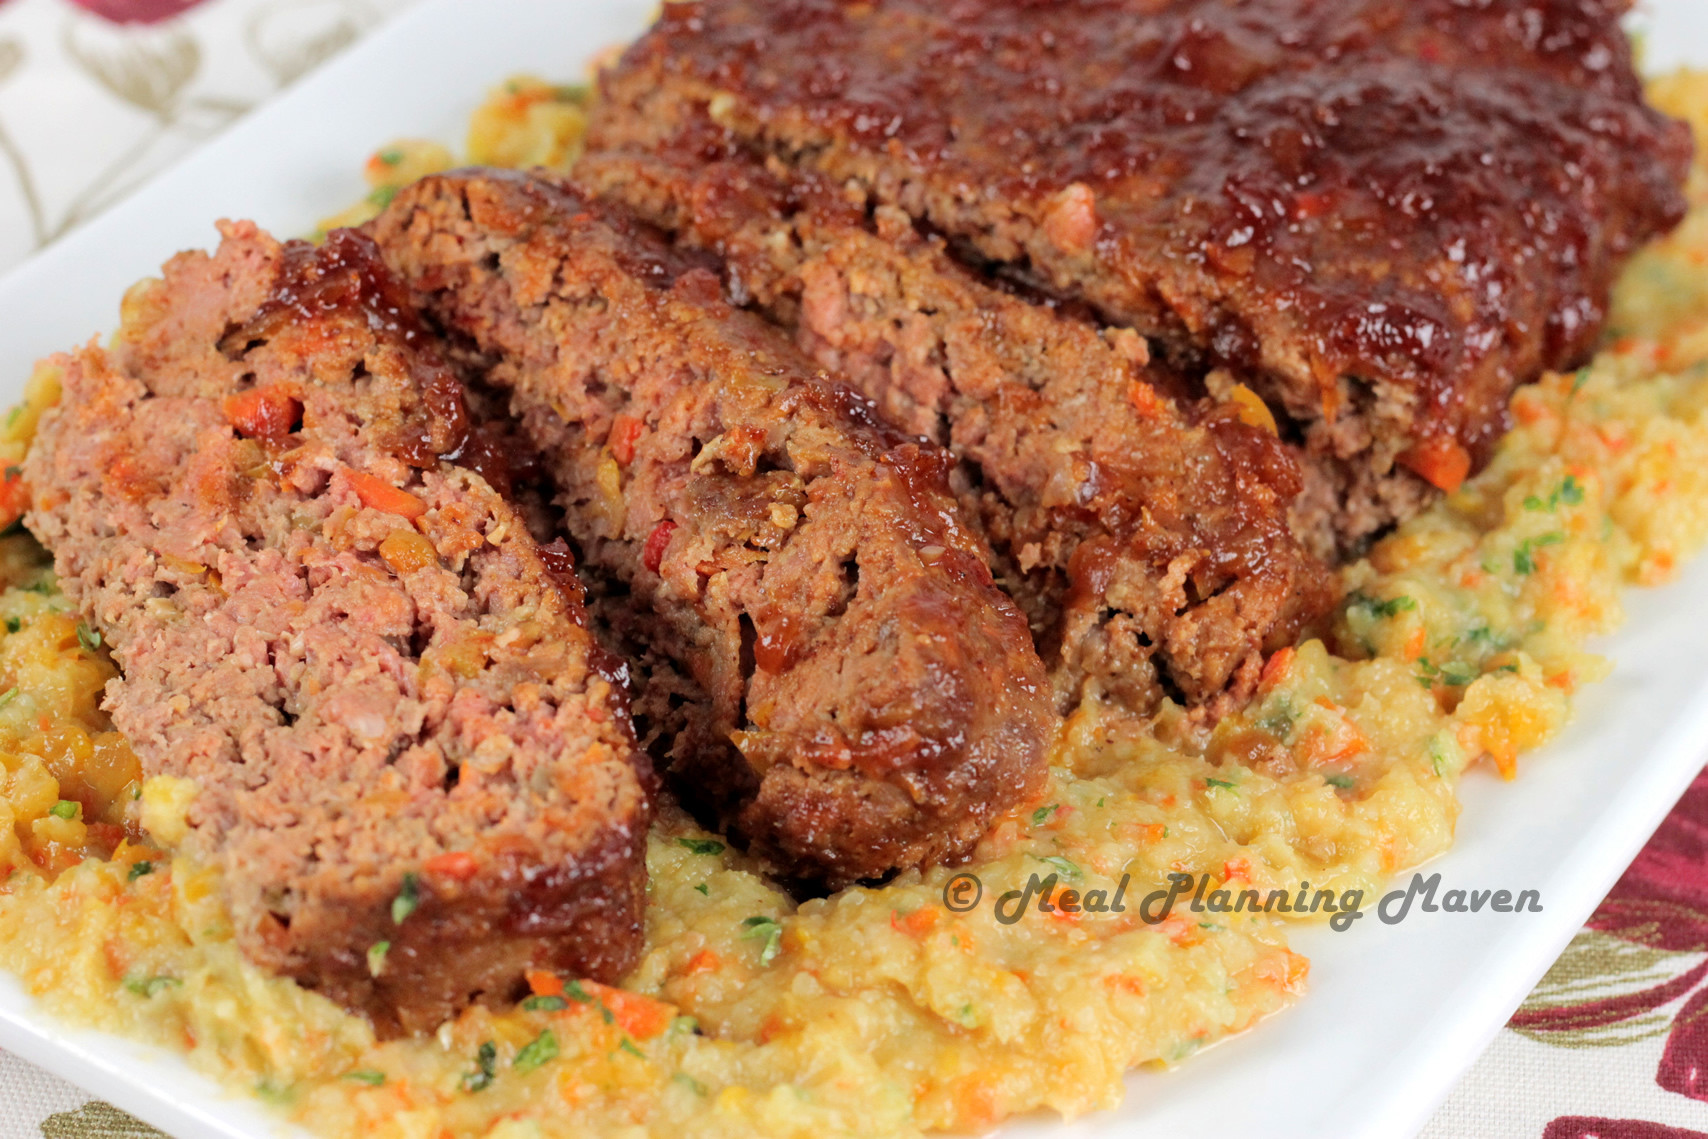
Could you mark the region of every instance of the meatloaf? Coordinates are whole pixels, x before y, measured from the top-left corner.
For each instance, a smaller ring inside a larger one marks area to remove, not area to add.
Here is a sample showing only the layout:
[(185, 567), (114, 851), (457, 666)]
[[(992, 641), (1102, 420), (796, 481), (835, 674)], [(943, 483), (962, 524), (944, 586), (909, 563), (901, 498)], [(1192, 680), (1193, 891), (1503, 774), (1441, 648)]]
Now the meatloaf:
[(578, 175), (696, 247), (714, 250), (727, 260), (729, 278), (827, 367), (849, 377), (902, 431), (947, 445), (966, 466), (959, 480), (965, 512), (979, 521), (1003, 560), (1005, 583), (1027, 609), (1064, 710), (1087, 698), (1115, 697), (1146, 712), (1168, 693), (1212, 714), (1241, 701), (1254, 689), (1266, 652), (1293, 642), (1305, 622), (1331, 607), (1337, 595), (1326, 567), (1303, 550), (1289, 528), (1288, 513), (1301, 488), (1297, 466), (1270, 429), (1247, 423), (1252, 407), (1173, 400), (1174, 378), (1147, 366), (1146, 342), (1131, 330), (1104, 330), (993, 287), (960, 267), (895, 207), (880, 206), (871, 219), (812, 174), (765, 167), (704, 121), (667, 126), (643, 149), (591, 153)]
[(475, 999), (506, 1001), (526, 991), (524, 972), (539, 968), (616, 981), (638, 958), (652, 775), (628, 720), (621, 667), (600, 651), (587, 629), (567, 551), (542, 549), (473, 462), (502, 477), (469, 421), (454, 374), (404, 307), (365, 236), (337, 231), (322, 249), (277, 243), (249, 224), (227, 225), (217, 254), (184, 253), (126, 299), (124, 327), (110, 352), (93, 346), (62, 358), (64, 400), (44, 421), (26, 467), (38, 492), (27, 523), (52, 551), (63, 588), (111, 650), (124, 675), (111, 683), (105, 703), (149, 774), (195, 781), (197, 790), (184, 824), (151, 817), (155, 838), (221, 870), (241, 949), (253, 960), (370, 1017), (382, 1035), (431, 1029)]
[(752, 150), (831, 177), (869, 205), (888, 204), (950, 238), (962, 256), (1058, 296), (1086, 300), (1105, 318), (1156, 339), (1173, 363), (1195, 371), (1230, 367), (1261, 393), (1305, 447), (1332, 493), (1315, 497), (1345, 552), (1459, 481), (1491, 454), (1513, 386), (1582, 359), (1597, 339), (1617, 269), (1634, 246), (1679, 221), (1691, 147), (1687, 130), (1646, 107), (1620, 20), (1627, 0), (1152, 0), (705, 0), (672, 4), (609, 76), (592, 146), (617, 149), (657, 120), (707, 111)]
[(544, 456), (584, 564), (613, 602), (598, 607), (635, 661), (637, 724), (689, 798), (782, 874), (836, 886), (965, 853), (996, 817), (1039, 789), (1053, 723), (1047, 680), (1022, 615), (993, 582), (986, 548), (961, 518), (946, 484), (947, 455), (882, 429), (863, 400), (823, 376), (775, 327), (729, 304), (706, 258), (672, 251), (658, 234), (573, 186), (540, 176), (471, 171), (428, 179), (402, 192), (372, 228), (389, 264), (443, 329), (464, 341), (468, 366), (512, 396), (512, 410)]

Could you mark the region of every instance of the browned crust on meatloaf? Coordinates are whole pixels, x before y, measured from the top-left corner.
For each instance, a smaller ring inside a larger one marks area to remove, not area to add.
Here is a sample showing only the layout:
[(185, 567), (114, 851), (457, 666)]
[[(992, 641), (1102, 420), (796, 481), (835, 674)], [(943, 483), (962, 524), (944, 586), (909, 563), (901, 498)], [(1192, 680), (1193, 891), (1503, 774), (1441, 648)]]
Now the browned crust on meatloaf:
[(752, 147), (851, 186), (868, 205), (893, 204), (1040, 289), (1091, 302), (1108, 319), (1156, 338), (1181, 366), (1234, 368), (1291, 420), (1342, 507), (1327, 525), (1347, 550), (1430, 497), (1409, 467), (1446, 482), (1463, 459), (1487, 460), (1515, 385), (1577, 362), (1596, 342), (1614, 277), (1629, 251), (1682, 218), (1689, 132), (1646, 107), (1619, 19), (1626, 0), (1406, 0), (1076, 0), (705, 0), (672, 5), (608, 78), (606, 119), (668, 114), (671, 102), (705, 108)]
[(587, 566), (621, 584), (628, 603), (608, 610), (625, 642), (643, 646), (636, 706), (683, 786), (782, 873), (838, 885), (965, 853), (995, 817), (1039, 788), (1052, 723), (1047, 682), (1022, 616), (993, 583), (983, 544), (958, 521), (942, 451), (888, 435), (851, 391), (829, 382), (774, 327), (729, 305), (704, 259), (672, 252), (656, 233), (572, 186), (535, 176), (473, 171), (429, 179), (403, 192), (373, 227), (388, 262), (441, 324), (470, 342), (490, 384), (513, 391), (513, 410), (544, 453)]
[(1104, 330), (992, 288), (955, 264), (937, 241), (921, 237), (901, 211), (881, 206), (872, 221), (814, 176), (760, 163), (731, 145), (708, 120), (674, 124), (656, 118), (657, 138), (628, 140), (634, 150), (590, 152), (577, 175), (698, 248), (714, 249), (728, 264), (728, 276), (770, 316), (795, 329), (801, 345), (832, 371), (849, 377), (897, 428), (947, 446), (968, 465), (961, 499), (1004, 560), (1006, 583), (1030, 613), (1064, 709), (1086, 696), (1113, 696), (1148, 712), (1167, 690), (1214, 714), (1244, 700), (1255, 687), (1265, 652), (1293, 642), (1305, 624), (1331, 608), (1337, 595), (1328, 569), (1304, 551), (1289, 529), (1288, 512), (1301, 487), (1296, 466), (1274, 435), (1241, 422), (1233, 406), (1191, 406), (1192, 420), (1161, 390), (1170, 380), (1147, 368), (1145, 342), (1132, 331)]
[[(276, 243), (250, 224), (227, 225), (217, 254), (185, 253), (127, 299), (127, 319), (111, 353), (92, 346), (62, 358), (64, 400), (45, 418), (26, 465), (38, 493), (27, 523), (53, 552), (62, 586), (109, 644), (124, 676), (110, 684), (106, 705), (150, 774), (192, 778), (198, 785), (183, 851), (221, 869), (241, 949), (253, 960), (370, 1017), (382, 1035), (431, 1029), (473, 1000), (515, 1000), (533, 967), (616, 981), (640, 949), (651, 770), (628, 725), (622, 677), (603, 661), (571, 593), (515, 513), (481, 476), (447, 457), (478, 451), (453, 375), (387, 284), (369, 239), (342, 230), (322, 249)], [(413, 893), (417, 904), (398, 922), (393, 901)], [(390, 942), (375, 976), (369, 949)]]

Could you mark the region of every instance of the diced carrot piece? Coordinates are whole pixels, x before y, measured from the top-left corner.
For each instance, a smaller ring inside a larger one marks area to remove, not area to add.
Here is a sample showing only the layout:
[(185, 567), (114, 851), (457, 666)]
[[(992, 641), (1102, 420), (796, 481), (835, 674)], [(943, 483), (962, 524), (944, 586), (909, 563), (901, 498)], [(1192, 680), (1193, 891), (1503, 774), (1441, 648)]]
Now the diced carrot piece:
[(28, 510), (30, 503), (30, 489), (23, 479), (21, 469), (15, 466), (10, 466), (5, 468), (3, 481), (0, 481), (0, 527), (10, 526)]
[(581, 982), (582, 988), (609, 1009), (616, 1024), (634, 1040), (644, 1040), (658, 1035), (667, 1029), (675, 1018), (677, 1009), (673, 1006), (643, 995), (585, 980)]
[(530, 970), (525, 973), (525, 978), (534, 996), (562, 996), (566, 990), (562, 979), (552, 972), (541, 970)]
[(1529, 397), (1527, 393), (1521, 393), (1521, 398), (1516, 398), (1512, 401), (1511, 408), (1514, 416), (1521, 424), (1532, 425), (1546, 418), (1551, 414), (1550, 410), (1540, 399)]
[(404, 517), (413, 521), (426, 514), (426, 505), (421, 499), (409, 492), (393, 486), (383, 480), (362, 471), (348, 471), (350, 484), (364, 505), (374, 509)]
[(717, 971), (721, 966), (721, 958), (713, 951), (709, 949), (703, 949), (689, 960), (684, 967), (684, 975), (692, 976), (700, 973)]
[(1260, 676), (1259, 691), (1264, 692), (1271, 690), (1284, 679), (1295, 656), (1294, 647), (1288, 646), (1277, 650), (1265, 664)]
[(440, 854), (426, 860), (422, 868), (427, 874), (465, 882), (471, 879), (478, 873), (479, 864), (474, 855), (466, 851), (453, 851)]
[(1135, 380), (1128, 384), (1128, 399), (1130, 404), (1143, 418), (1155, 418), (1159, 413), (1162, 405), (1154, 389), (1150, 384)]
[(892, 911), (892, 915), (890, 923), (893, 929), (917, 937), (929, 932), (936, 924), (938, 917), (938, 910), (933, 906), (925, 906), (904, 917)]
[(1415, 446), (1398, 456), (1398, 462), (1412, 470), (1437, 488), (1449, 493), (1456, 491), (1464, 482), (1470, 471), (1471, 457), (1468, 451), (1454, 439), (1442, 436), (1437, 436)]
[(1140, 998), (1148, 996), (1148, 989), (1142, 977), (1131, 974), (1114, 974), (1103, 977), (1104, 983), (1111, 988), (1122, 990)]
[(608, 441), (610, 451), (619, 464), (626, 467), (633, 461), (636, 444), (645, 431), (645, 422), (636, 417), (620, 413), (614, 418)]
[(274, 385), (256, 389), (225, 399), (223, 409), (227, 420), (244, 437), (278, 441), (289, 435), (298, 423), (303, 411), (303, 404), (282, 386)]

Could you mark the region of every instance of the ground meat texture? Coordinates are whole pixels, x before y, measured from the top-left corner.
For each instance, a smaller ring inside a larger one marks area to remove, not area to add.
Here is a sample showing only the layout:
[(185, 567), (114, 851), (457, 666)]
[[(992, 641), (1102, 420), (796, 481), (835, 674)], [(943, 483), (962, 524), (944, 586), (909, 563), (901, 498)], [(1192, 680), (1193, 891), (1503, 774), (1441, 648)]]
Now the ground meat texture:
[(1147, 366), (1146, 342), (1131, 330), (1107, 330), (1001, 291), (963, 269), (894, 207), (880, 207), (872, 219), (811, 174), (764, 165), (726, 142), (709, 122), (668, 124), (644, 148), (590, 153), (578, 175), (698, 248), (714, 250), (727, 262), (729, 279), (769, 315), (796, 330), (800, 343), (824, 365), (849, 377), (895, 426), (949, 447), (966, 465), (962, 501), (1002, 557), (1005, 582), (1030, 614), (1062, 708), (1110, 695), (1148, 713), (1166, 692), (1213, 714), (1244, 700), (1255, 687), (1266, 652), (1293, 642), (1306, 622), (1328, 611), (1337, 597), (1327, 567), (1305, 552), (1289, 528), (1288, 512), (1301, 487), (1297, 466), (1272, 431), (1241, 421), (1252, 409), (1237, 403), (1180, 405), (1167, 394), (1173, 379)]
[(1312, 521), (1348, 551), (1488, 458), (1514, 385), (1581, 360), (1596, 341), (1616, 271), (1634, 246), (1680, 220), (1691, 144), (1685, 128), (1646, 108), (1619, 20), (1625, 0), (1249, 0), (957, 0), (708, 0), (672, 4), (609, 77), (597, 147), (646, 130), (646, 120), (705, 110), (753, 149), (843, 182), (869, 205), (890, 204), (947, 236), (965, 254), (1157, 339), (1172, 361), (1189, 368), (1229, 367), (1248, 377), (1305, 445), (1338, 511)]
[(778, 329), (728, 304), (704, 258), (672, 252), (657, 234), (572, 186), (537, 176), (473, 171), (429, 179), (402, 193), (373, 227), (388, 262), (440, 324), (469, 343), (470, 364), (513, 395), (512, 408), (552, 469), (570, 530), (595, 581), (593, 606), (629, 650), (637, 674), (636, 717), (688, 797), (785, 876), (839, 885), (969, 851), (995, 817), (1036, 793), (1053, 725), (1047, 681), (1021, 614), (993, 583), (985, 547), (959, 520), (943, 451), (889, 434), (850, 390), (827, 381)]
[(430, 1030), (474, 1000), (511, 1001), (526, 991), (524, 972), (537, 968), (616, 981), (639, 956), (652, 773), (628, 720), (621, 668), (592, 641), (566, 556), (541, 548), (488, 480), (468, 467), (483, 451), (444, 359), (399, 303), (368, 238), (341, 230), (322, 248), (278, 244), (248, 224), (234, 224), (216, 254), (185, 253), (127, 297), (125, 323), (111, 350), (89, 347), (63, 358), (64, 400), (45, 419), (26, 466), (37, 495), (27, 523), (52, 551), (63, 588), (110, 647), (124, 675), (110, 684), (106, 705), (150, 776), (171, 775), (198, 783), (181, 849), (221, 870), (240, 947), (253, 960), (370, 1017), (382, 1035)]

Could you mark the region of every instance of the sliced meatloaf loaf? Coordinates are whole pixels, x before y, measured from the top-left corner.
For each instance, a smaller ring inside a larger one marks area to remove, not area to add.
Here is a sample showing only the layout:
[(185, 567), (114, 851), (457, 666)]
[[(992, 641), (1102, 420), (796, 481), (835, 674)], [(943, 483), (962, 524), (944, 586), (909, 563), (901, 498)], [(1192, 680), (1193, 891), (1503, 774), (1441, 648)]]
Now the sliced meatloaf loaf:
[(1113, 696), (1148, 711), (1166, 691), (1213, 713), (1244, 699), (1255, 686), (1266, 651), (1293, 642), (1305, 623), (1331, 607), (1337, 597), (1325, 565), (1306, 553), (1289, 529), (1288, 512), (1301, 488), (1296, 464), (1271, 431), (1241, 421), (1251, 407), (1175, 402), (1169, 377), (1147, 366), (1146, 342), (1131, 331), (1105, 330), (992, 287), (958, 266), (937, 241), (920, 236), (900, 210), (881, 206), (872, 220), (812, 174), (774, 169), (721, 142), (719, 129), (704, 121), (680, 125), (642, 150), (592, 153), (579, 168), (580, 177), (696, 246), (720, 253), (730, 279), (769, 315), (797, 331), (799, 341), (821, 364), (850, 378), (902, 431), (946, 445), (967, 465), (960, 482), (965, 513), (979, 521), (1004, 562), (1006, 584), (1029, 612), (1064, 708), (1087, 696)]
[(729, 304), (705, 258), (674, 253), (656, 233), (569, 185), (533, 175), (472, 171), (428, 179), (402, 193), (372, 227), (389, 264), (443, 328), (467, 342), (470, 364), (512, 395), (512, 409), (543, 453), (588, 570), (604, 578), (622, 603), (602, 607), (637, 663), (636, 716), (684, 788), (782, 873), (839, 885), (968, 851), (994, 818), (1039, 788), (1052, 726), (1048, 684), (1022, 615), (993, 583), (984, 545), (962, 522), (946, 484), (947, 454), (886, 432), (852, 391), (830, 382), (777, 329)]
[(106, 705), (150, 774), (197, 784), (182, 840), (156, 818), (157, 837), (222, 870), (240, 946), (251, 959), (370, 1017), (382, 1034), (431, 1029), (475, 999), (514, 1000), (532, 967), (614, 981), (634, 963), (640, 946), (651, 766), (635, 744), (621, 671), (588, 634), (567, 552), (542, 549), (489, 482), (467, 464), (483, 458), (454, 377), (388, 282), (368, 238), (338, 231), (322, 249), (277, 243), (249, 224), (231, 225), (217, 254), (185, 253), (127, 299), (124, 326), (111, 352), (92, 347), (62, 358), (64, 400), (45, 420), (26, 466), (37, 495), (27, 523), (53, 552), (63, 587), (111, 648), (124, 676), (110, 685)]
[(611, 149), (686, 108), (707, 111), (752, 149), (830, 176), (870, 205), (889, 204), (950, 237), (966, 255), (1158, 339), (1172, 362), (1190, 368), (1229, 367), (1248, 377), (1313, 454), (1332, 487), (1333, 523), (1346, 550), (1428, 500), (1430, 487), (1453, 487), (1491, 452), (1513, 386), (1584, 357), (1597, 339), (1613, 278), (1632, 247), (1680, 220), (1690, 144), (1686, 129), (1645, 107), (1620, 19), (1627, 0), (1154, 0), (703, 0), (672, 4), (610, 77), (591, 145)]

